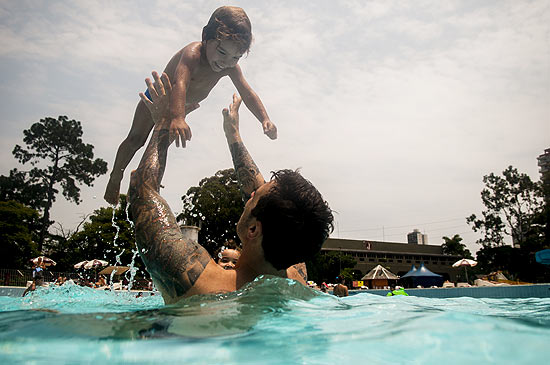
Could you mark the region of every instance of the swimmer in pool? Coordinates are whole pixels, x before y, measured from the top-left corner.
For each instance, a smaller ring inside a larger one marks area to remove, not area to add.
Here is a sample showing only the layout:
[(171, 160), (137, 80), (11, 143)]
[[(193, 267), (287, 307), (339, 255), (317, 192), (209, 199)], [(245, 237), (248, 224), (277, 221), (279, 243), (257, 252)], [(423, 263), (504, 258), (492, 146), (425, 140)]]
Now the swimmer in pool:
[(234, 270), (239, 258), (241, 253), (241, 249), (239, 248), (234, 240), (228, 240), (218, 251), (215, 255), (218, 259), (217, 264), (226, 270)]
[(168, 148), (175, 138), (170, 134), (170, 108), (172, 88), (168, 77), (164, 72), (161, 78), (153, 71), (154, 84), (147, 78), (146, 82), (152, 101), (141, 92), (140, 97), (150, 112), (155, 123), (152, 136), (137, 169), (131, 174), (129, 194), (130, 209), (136, 232), (136, 240), (140, 254), (156, 286), (163, 296), (165, 303), (173, 303), (182, 298), (198, 294), (210, 294), (234, 291), (264, 274), (294, 279), (305, 285), (307, 277), (304, 261), (310, 259), (317, 253), (333, 228), (333, 213), (317, 189), (296, 171), (282, 170), (272, 173), (272, 180), (266, 182), (243, 143), (239, 130), (239, 109), (242, 99), (235, 94), (231, 105), (223, 111), (223, 127), (245, 204), (244, 210), (237, 224), (236, 230), (242, 244), (242, 252), (234, 270), (223, 270), (200, 244), (184, 238), (173, 213), (165, 200), (160, 196), (159, 191), (166, 163)]
[[(223, 6), (214, 11), (208, 23), (203, 29), (201, 42), (192, 42), (176, 53), (168, 63), (164, 71), (173, 83), (169, 114), (171, 138), (175, 138), (176, 146), (184, 147), (191, 138), (192, 134), (185, 118), (190, 112), (199, 107), (199, 103), (207, 97), (209, 93), (221, 78), (229, 76), (248, 108), (261, 123), (264, 133), (271, 139), (277, 139), (277, 128), (271, 121), (260, 99), (245, 79), (238, 62), (241, 57), (249, 52), (252, 37), (250, 20), (242, 8), (230, 6)], [(104, 198), (109, 204), (118, 204), (120, 185), (124, 171), (138, 149), (144, 145), (154, 124), (151, 114), (144, 102), (140, 101), (137, 106), (131, 128), (127, 137), (119, 146)]]

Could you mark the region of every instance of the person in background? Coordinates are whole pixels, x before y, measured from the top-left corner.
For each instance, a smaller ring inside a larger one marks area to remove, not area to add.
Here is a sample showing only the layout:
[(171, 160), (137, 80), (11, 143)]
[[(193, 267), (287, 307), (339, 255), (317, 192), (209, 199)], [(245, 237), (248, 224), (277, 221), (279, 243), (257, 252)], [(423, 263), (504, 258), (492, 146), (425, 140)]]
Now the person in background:
[(338, 283), (333, 289), (333, 294), (339, 297), (345, 297), (349, 295), (348, 287), (342, 283)]
[(33, 273), (32, 271), (33, 280), (31, 284), (26, 289), (23, 293), (22, 296), (24, 297), (28, 292), (33, 291), (35, 290), (37, 286), (42, 286), (44, 283), (44, 273), (45, 265), (42, 259), (43, 258), (39, 258), (37, 263), (33, 266)]
[(96, 288), (99, 288), (107, 286), (107, 282), (104, 276), (102, 275), (100, 275), (98, 280), (95, 284)]
[(215, 257), (218, 257), (217, 262), (220, 266), (226, 270), (234, 270), (240, 256), (242, 250), (238, 246), (234, 240), (228, 240), (218, 251)]

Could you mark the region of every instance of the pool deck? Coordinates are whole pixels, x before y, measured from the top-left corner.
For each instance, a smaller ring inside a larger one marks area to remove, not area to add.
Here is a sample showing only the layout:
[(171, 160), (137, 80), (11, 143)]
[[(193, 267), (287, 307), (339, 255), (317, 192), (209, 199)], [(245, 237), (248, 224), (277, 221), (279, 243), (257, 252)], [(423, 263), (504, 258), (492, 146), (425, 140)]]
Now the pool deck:
[[(462, 297), (485, 298), (550, 298), (550, 284), (535, 284), (531, 285), (515, 285), (505, 286), (483, 287), (437, 288), (424, 288), (420, 289), (416, 288), (404, 289), (410, 296), (415, 296), (431, 298), (449, 298)], [(361, 293), (366, 293), (385, 296), (390, 291), (386, 289), (371, 289), (367, 290), (350, 290), (350, 295)]]

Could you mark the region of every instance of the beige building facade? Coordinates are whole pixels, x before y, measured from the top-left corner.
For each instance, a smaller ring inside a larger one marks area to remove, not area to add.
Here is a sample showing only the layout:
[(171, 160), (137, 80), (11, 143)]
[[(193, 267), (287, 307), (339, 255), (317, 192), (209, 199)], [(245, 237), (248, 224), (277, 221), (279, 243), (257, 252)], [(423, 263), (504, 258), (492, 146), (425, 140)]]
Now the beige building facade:
[(417, 268), (422, 263), (432, 272), (442, 275), (446, 280), (455, 281), (460, 270), (452, 267), (452, 264), (463, 257), (451, 255), (444, 255), (442, 251), (442, 247), (436, 245), (399, 243), (362, 240), (342, 239), (330, 238), (322, 245), (321, 254), (329, 252), (338, 252), (353, 257), (356, 261), (355, 269), (361, 271), (363, 276), (379, 264), (388, 269), (395, 274), (401, 276), (408, 272), (414, 264)]

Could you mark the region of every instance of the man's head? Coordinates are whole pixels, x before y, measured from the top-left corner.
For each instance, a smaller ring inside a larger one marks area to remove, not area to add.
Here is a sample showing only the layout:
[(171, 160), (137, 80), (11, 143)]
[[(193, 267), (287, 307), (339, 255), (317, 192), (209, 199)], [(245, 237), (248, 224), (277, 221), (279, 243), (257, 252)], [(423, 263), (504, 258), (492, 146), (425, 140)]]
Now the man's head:
[(215, 40), (220, 41), (227, 40), (236, 41), (240, 46), (240, 54), (248, 52), (252, 41), (251, 23), (248, 17), (242, 8), (231, 6), (222, 6), (214, 11), (206, 26), (203, 28), (202, 37), (203, 44), (210, 40)]
[(285, 269), (292, 265), (302, 262), (311, 258), (319, 251), (333, 229), (333, 217), (332, 212), (327, 203), (316, 188), (296, 171), (288, 170), (281, 170), (273, 173), (272, 180), (258, 189), (261, 195), (257, 197), (252, 196), (250, 204), (248, 202), (242, 220), (253, 218), (261, 223), (262, 231), (262, 246), (266, 260), (278, 270)]

